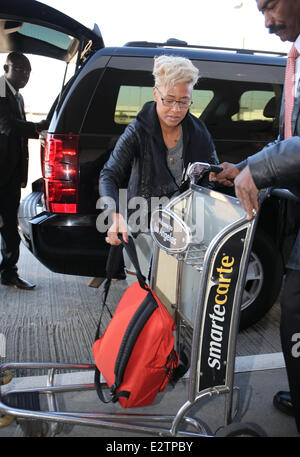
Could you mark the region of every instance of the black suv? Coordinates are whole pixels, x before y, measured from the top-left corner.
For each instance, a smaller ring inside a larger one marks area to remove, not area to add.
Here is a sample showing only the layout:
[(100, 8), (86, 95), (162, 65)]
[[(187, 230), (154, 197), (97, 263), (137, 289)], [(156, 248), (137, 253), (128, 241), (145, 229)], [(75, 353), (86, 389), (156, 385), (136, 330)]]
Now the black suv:
[[(201, 77), (193, 93), (192, 113), (203, 120), (212, 135), (220, 161), (238, 162), (260, 150), (263, 146), (277, 137), (279, 111), (286, 60), (284, 56), (249, 51), (191, 46), (184, 42), (172, 39), (164, 43), (132, 42), (120, 47), (105, 47), (100, 32), (87, 29), (68, 17), (49, 7), (32, 0), (6, 0), (0, 5), (3, 27), (11, 45), (0, 51), (19, 50), (23, 52), (46, 55), (68, 61), (78, 56), (76, 73), (67, 83), (53, 105), (48, 117), (51, 121), (47, 135), (41, 139), (41, 158), (42, 178), (32, 184), (32, 193), (22, 201), (19, 213), (20, 232), (24, 243), (41, 262), (54, 272), (92, 277), (104, 277), (108, 248), (103, 235), (96, 228), (99, 172), (127, 124), (132, 121), (145, 102), (152, 100), (153, 74), (153, 58), (161, 54), (179, 55), (189, 58), (200, 71)], [(281, 241), (278, 228), (282, 215), (279, 199), (272, 197), (263, 204), (247, 275), (240, 326), (245, 328), (263, 316), (274, 303), (280, 290), (283, 273), (283, 260), (279, 248)], [(36, 33), (39, 27), (43, 29), (43, 35)], [(59, 41), (55, 44), (55, 32)]]

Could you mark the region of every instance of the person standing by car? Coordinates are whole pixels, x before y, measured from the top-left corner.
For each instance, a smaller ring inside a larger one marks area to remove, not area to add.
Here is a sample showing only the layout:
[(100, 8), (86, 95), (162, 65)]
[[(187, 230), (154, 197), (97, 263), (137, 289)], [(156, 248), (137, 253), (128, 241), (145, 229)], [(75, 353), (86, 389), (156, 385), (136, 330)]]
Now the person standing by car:
[[(235, 191), (250, 220), (258, 209), (258, 189), (266, 188), (272, 186), (286, 187), (300, 196), (300, 51), (300, 0), (256, 0), (258, 9), (265, 16), (265, 25), (271, 33), (278, 35), (282, 41), (291, 41), (293, 45), (289, 53), (286, 71), (285, 88), (281, 112), (279, 137), (277, 141), (269, 145), (237, 166), (226, 163), (221, 165), (224, 169), (219, 176), (211, 175), (211, 179), (227, 184), (229, 179), (234, 179)], [(287, 370), (290, 392), (281, 391), (276, 394), (273, 401), (275, 407), (289, 415), (294, 415), (298, 432), (300, 433), (300, 272), (300, 236), (299, 223), (296, 223), (299, 231), (288, 261), (284, 287), (281, 299), (281, 342)], [(295, 222), (300, 215), (294, 212)]]
[(28, 138), (38, 138), (39, 132), (48, 128), (48, 121), (43, 121), (36, 123), (26, 121), (24, 109), (24, 101), (18, 89), (24, 88), (30, 78), (31, 66), (27, 57), (20, 53), (12, 52), (7, 57), (1, 82), (0, 105), (0, 224), (2, 261), (0, 265), (1, 279), (1, 284), (16, 287), (22, 289), (32, 289), (36, 286), (19, 277), (17, 267), (19, 255), (20, 236), (19, 238), (17, 215), (21, 193), (21, 187), (26, 187), (28, 170)]
[(146, 103), (133, 122), (129, 124), (119, 139), (109, 159), (104, 166), (100, 174), (100, 197), (111, 197), (115, 203), (115, 210), (112, 214), (113, 222), (107, 233), (106, 242), (112, 245), (117, 245), (121, 243), (117, 235), (121, 233), (125, 242), (128, 238), (127, 222), (119, 210), (119, 189), (128, 188), (128, 201), (134, 197), (142, 197), (148, 202), (148, 215), (151, 209), (149, 205), (152, 197), (170, 197), (183, 189), (185, 184), (182, 178), (189, 163), (199, 161), (213, 163), (219, 163), (212, 139), (203, 122), (189, 113), (189, 108), (192, 103), (192, 90), (199, 77), (199, 71), (188, 58), (163, 55), (155, 59), (153, 73), (155, 80), (155, 84), (153, 89), (154, 101)]

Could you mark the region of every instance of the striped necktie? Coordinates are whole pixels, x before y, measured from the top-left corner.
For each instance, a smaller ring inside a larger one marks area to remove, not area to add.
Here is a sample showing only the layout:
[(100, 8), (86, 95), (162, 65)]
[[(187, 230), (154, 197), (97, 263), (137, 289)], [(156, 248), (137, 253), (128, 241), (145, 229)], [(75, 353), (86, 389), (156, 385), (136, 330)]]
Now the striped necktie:
[(295, 75), (295, 61), (300, 55), (295, 46), (293, 45), (288, 55), (288, 59), (287, 64), (285, 76), (285, 139), (292, 137), (292, 114), (294, 103), (294, 97)]

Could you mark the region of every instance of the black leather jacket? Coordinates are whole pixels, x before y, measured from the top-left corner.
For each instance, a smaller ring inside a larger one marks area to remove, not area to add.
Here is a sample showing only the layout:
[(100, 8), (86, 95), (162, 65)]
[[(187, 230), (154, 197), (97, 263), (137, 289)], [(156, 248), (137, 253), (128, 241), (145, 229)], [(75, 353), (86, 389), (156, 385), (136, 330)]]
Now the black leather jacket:
[[(184, 189), (184, 182), (179, 189), (167, 166), (166, 155), (166, 146), (163, 140), (160, 124), (156, 111), (156, 102), (147, 102), (133, 122), (129, 124), (119, 139), (109, 159), (104, 166), (100, 175), (100, 184), (99, 188), (101, 197), (110, 197), (114, 199), (118, 212), (118, 189), (128, 189), (128, 199), (136, 196), (143, 197), (149, 202), (151, 197), (172, 196), (176, 191)], [(198, 161), (213, 163), (219, 163), (211, 136), (203, 122), (192, 115), (188, 112), (182, 122), (183, 136), (183, 159), (184, 169), (190, 163)]]

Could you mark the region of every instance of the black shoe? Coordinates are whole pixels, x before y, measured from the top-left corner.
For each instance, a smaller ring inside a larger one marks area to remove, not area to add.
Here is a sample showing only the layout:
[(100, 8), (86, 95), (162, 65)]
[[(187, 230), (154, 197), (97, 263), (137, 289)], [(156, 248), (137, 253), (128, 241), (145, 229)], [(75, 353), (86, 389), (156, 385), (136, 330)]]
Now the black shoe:
[(290, 392), (284, 391), (280, 391), (274, 396), (273, 400), (273, 404), (277, 409), (286, 414), (290, 416), (294, 416), (294, 409), (292, 404)]
[(31, 283), (23, 279), (16, 275), (9, 278), (2, 278), (1, 280), (1, 284), (4, 285), (16, 287), (16, 288), (26, 290), (32, 290), (35, 286), (35, 284), (31, 284)]

